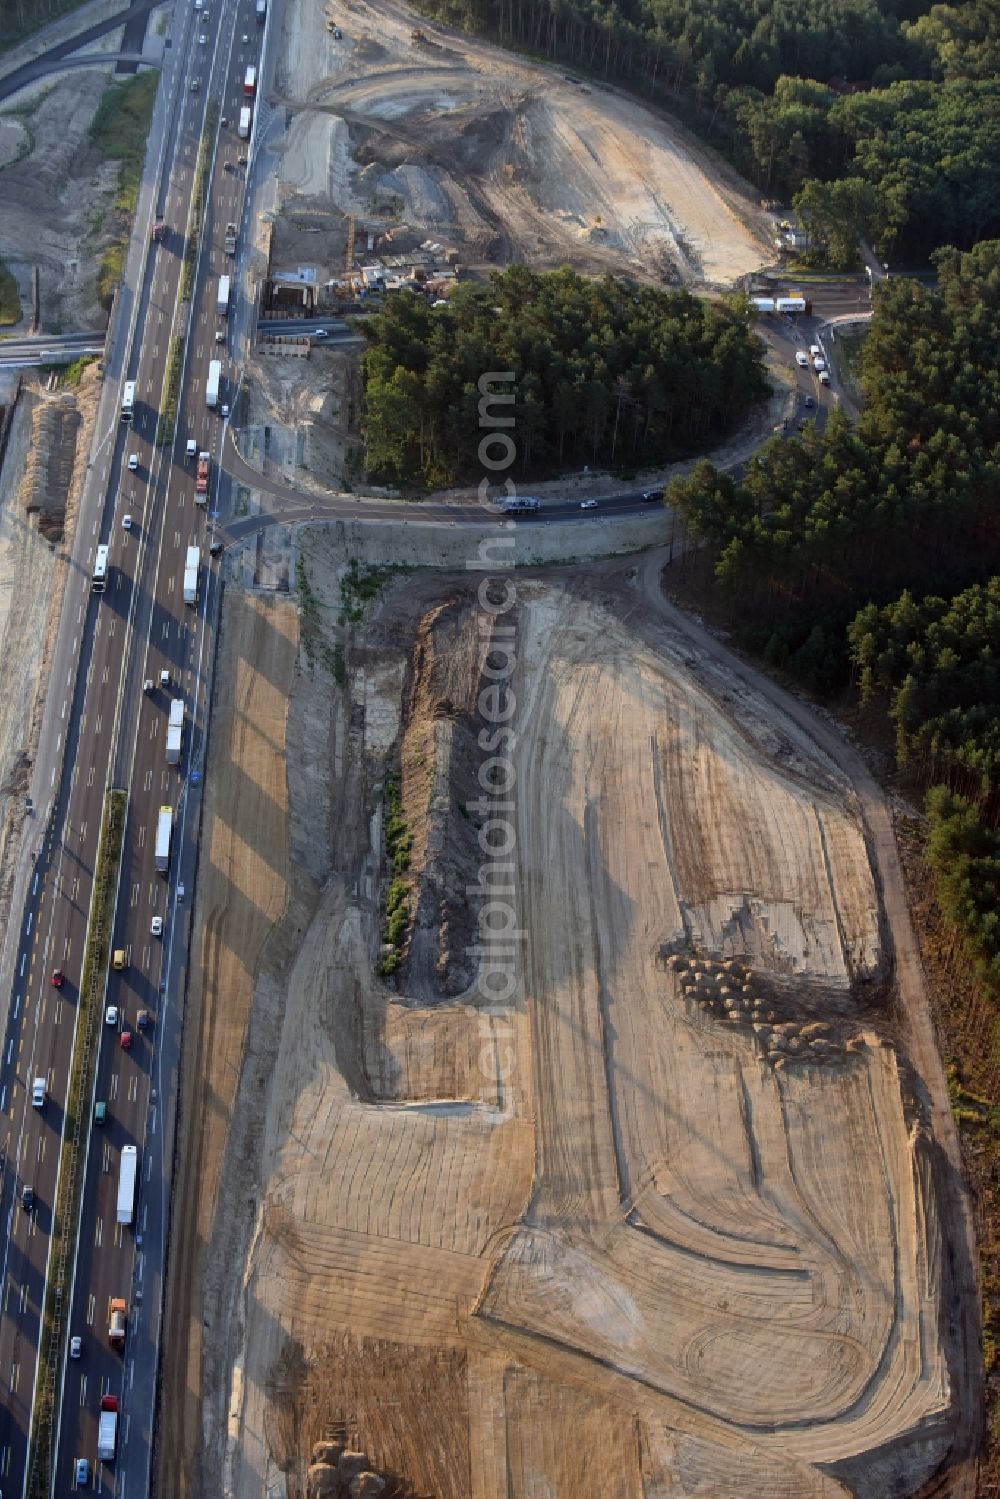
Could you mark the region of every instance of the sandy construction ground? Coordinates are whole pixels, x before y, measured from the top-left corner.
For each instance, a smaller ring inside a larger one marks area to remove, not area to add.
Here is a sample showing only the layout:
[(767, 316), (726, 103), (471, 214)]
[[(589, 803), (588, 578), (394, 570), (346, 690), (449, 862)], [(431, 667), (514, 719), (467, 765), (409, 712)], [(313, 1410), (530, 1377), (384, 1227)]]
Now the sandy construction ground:
[[(160, 1492), (303, 1496), (321, 1491), (337, 1461), (370, 1467), (388, 1488), (451, 1499), (720, 1496), (760, 1499), (914, 1494), (947, 1455), (957, 1401), (943, 1331), (951, 1312), (928, 1112), (891, 1037), (886, 933), (859, 808), (846, 777), (803, 730), (753, 694), (718, 654), (708, 661), (650, 605), (635, 570), (617, 563), (585, 585), (570, 575), (516, 576), (516, 602), (492, 641), (470, 581), (416, 573), (387, 584), (381, 605), (349, 639), (343, 685), (295, 649), (282, 610), (234, 596), (225, 605), (226, 672), (264, 684), (262, 719), (249, 692), (214, 743), (233, 768), (217, 789), (229, 858), (213, 833), (197, 917), (235, 968), (208, 964), (203, 1001), (246, 1039), (209, 1065), (206, 1101), (191, 1096), (181, 1161), (222, 1161), (199, 1200), (197, 1248), (207, 1266), (246, 1265), (241, 1284), (227, 1293), (221, 1273), (176, 1285), (166, 1348), (189, 1347), (166, 1388), (188, 1411), (185, 1433), (172, 1421)], [(484, 928), (482, 828), (483, 690), (509, 662), (514, 696), (509, 871), (518, 931), (509, 943), (512, 992), (489, 1004), (474, 981)], [(386, 778), (397, 775), (410, 838), (410, 930), (398, 976), (380, 980)], [(320, 622), (337, 620), (343, 560), (319, 531), (302, 553)], [(248, 667), (263, 628), (283, 642), (258, 673)], [(257, 869), (273, 895), (248, 901), (243, 886)], [(277, 828), (287, 794), (288, 853)]]
[[(37, 822), (25, 821), (25, 809), (40, 732), (64, 590), (72, 576), (71, 541), (86, 467), (81, 457), (87, 452), (101, 388), (89, 374), (74, 393), (46, 394), (28, 384), (18, 399), (0, 479), (0, 644), (4, 689), (0, 706), (0, 925), (6, 923), (13, 886), (14, 867), (24, 832), (37, 828)], [(13, 377), (4, 377), (0, 399), (13, 403), (16, 388)], [(48, 788), (35, 787), (43, 795)]]
[[(286, 757), (287, 684), (293, 669), (298, 636), (296, 612), (288, 603), (236, 595), (228, 606), (219, 646), (199, 872), (199, 905), (185, 1020), (180, 1111), (183, 1146), (174, 1198), (167, 1322), (194, 1285), (200, 1286), (205, 1308), (211, 1308), (233, 1270), (223, 1248), (230, 1205), (219, 1215), (220, 1189), (226, 1166), (226, 1151), (238, 1148), (233, 1119), (239, 1085), (250, 1083), (249, 1038), (254, 987), (266, 983), (266, 943), (288, 902)], [(161, 1409), (161, 1441), (172, 1452), (200, 1445), (200, 1410), (194, 1394), (205, 1366), (211, 1378), (212, 1314), (186, 1330), (183, 1344), (167, 1343), (179, 1356), (168, 1367)], [(252, 1133), (254, 1122), (252, 1107), (244, 1113)]]
[[(118, 226), (104, 227), (117, 191), (119, 164), (103, 161), (89, 141), (90, 126), (105, 91), (113, 81), (113, 63), (106, 70), (80, 69), (39, 82), (4, 103), (0, 124), (0, 255), (18, 280), (24, 313), (30, 317), (32, 271), (37, 266), (40, 278), (40, 331), (57, 333), (104, 328), (107, 318), (97, 298), (97, 272), (107, 238)], [(119, 34), (114, 32), (93, 47), (94, 52), (115, 48)], [(18, 51), (19, 62), (31, 53)]]
[[(402, 219), (393, 232), (417, 242), (422, 236), (457, 247), (463, 264), (500, 263), (516, 258), (539, 267), (570, 263), (585, 271), (619, 270), (652, 278), (727, 285), (766, 258), (767, 226), (749, 187), (668, 118), (601, 86), (582, 87), (550, 69), (522, 62), (490, 45), (435, 29), (396, 3), (321, 6), (296, 0), (285, 8), (284, 55), (276, 76), (276, 99), (293, 111), (280, 169), (286, 192), (321, 200), (377, 226), (377, 207), (398, 200)], [(327, 15), (342, 27), (343, 41), (336, 42), (326, 27)], [(428, 43), (413, 42), (411, 31), (420, 24)]]

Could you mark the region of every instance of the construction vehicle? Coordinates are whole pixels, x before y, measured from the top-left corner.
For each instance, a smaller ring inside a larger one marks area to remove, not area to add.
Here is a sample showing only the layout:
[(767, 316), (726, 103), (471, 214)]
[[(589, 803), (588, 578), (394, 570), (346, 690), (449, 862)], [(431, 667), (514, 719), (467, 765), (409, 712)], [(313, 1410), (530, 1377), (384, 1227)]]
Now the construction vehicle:
[(151, 235), (152, 242), (157, 243), (162, 242), (166, 231), (166, 225), (164, 220), (159, 218), (154, 221), (152, 228)]
[(229, 222), (226, 227), (225, 238), (225, 250), (227, 254), (234, 255), (236, 250), (237, 242), (237, 225)]

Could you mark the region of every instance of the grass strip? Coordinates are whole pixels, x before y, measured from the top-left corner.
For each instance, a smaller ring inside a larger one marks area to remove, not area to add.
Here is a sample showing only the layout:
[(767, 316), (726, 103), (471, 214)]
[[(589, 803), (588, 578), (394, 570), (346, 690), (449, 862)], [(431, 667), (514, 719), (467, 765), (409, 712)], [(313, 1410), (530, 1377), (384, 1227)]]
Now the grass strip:
[(208, 107), (197, 160), (192, 191), (191, 210), (191, 229), (185, 249), (180, 286), (180, 301), (190, 301), (193, 293), (199, 246), (204, 225), (204, 215), (208, 177), (211, 161), (210, 146), (216, 134), (218, 122), (218, 107), (213, 104)]
[(68, 1088), (55, 1203), (53, 1207), (48, 1281), (41, 1327), (38, 1382), (28, 1450), (28, 1499), (48, 1499), (51, 1484), (56, 1378), (64, 1354), (69, 1311), (66, 1282), (77, 1239), (84, 1178), (82, 1168), (86, 1144), (86, 1132), (91, 1126), (91, 1108), (102, 1023), (101, 1009), (128, 797), (126, 790), (108, 790), (106, 797), (80, 985), (72, 1066)]
[(185, 346), (185, 338), (179, 334), (171, 339), (163, 403), (158, 418), (155, 441), (157, 446), (168, 446), (173, 440), (175, 433)]
[(409, 868), (413, 837), (407, 826), (403, 813), (402, 796), (398, 779), (391, 775), (386, 781), (386, 818), (384, 836), (386, 853), (392, 864), (394, 876), (386, 896), (384, 943), (385, 950), (379, 962), (380, 975), (388, 976), (395, 972), (401, 963), (411, 920), (410, 885), (405, 875)]
[(91, 124), (88, 142), (105, 158), (120, 162), (119, 184), (113, 212), (119, 231), (103, 253), (98, 273), (98, 295), (102, 306), (108, 311), (123, 273), (148, 140), (159, 75), (157, 71), (148, 71), (110, 87), (103, 96)]
[(15, 324), (20, 321), (22, 314), (22, 308), (16, 278), (6, 265), (0, 259), (0, 324)]

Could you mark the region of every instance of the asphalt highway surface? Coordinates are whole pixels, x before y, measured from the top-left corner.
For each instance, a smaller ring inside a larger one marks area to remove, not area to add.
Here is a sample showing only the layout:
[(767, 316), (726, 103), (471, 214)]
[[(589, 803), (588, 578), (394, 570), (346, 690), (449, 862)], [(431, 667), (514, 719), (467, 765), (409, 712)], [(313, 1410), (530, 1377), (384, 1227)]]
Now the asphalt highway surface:
[[(149, 143), (157, 190), (142, 198), (105, 383), (97, 443), (69, 578), (50, 697), (45, 752), (51, 759), (51, 796), (36, 808), (35, 856), (21, 915), (11, 923), (4, 957), (14, 979), (0, 1065), (0, 1206), (3, 1302), (0, 1308), (0, 1488), (5, 1496), (25, 1493), (32, 1403), (51, 1375), (58, 1423), (52, 1456), (57, 1494), (75, 1490), (77, 1460), (87, 1459), (90, 1485), (116, 1495), (148, 1492), (169, 1169), (162, 1104), (175, 1096), (187, 905), (182, 889), (193, 855), (216, 578), (208, 554), (206, 507), (195, 504), (194, 466), (184, 458), (187, 435), (217, 458), (223, 422), (204, 402), (208, 359), (216, 357), (216, 284), (224, 229), (243, 184), (214, 169), (190, 325), (174, 324), (199, 138), (210, 98), (232, 116), (242, 100), (244, 65), (259, 62), (263, 30), (255, 24), (252, 0), (228, 0), (207, 23), (190, 9), (179, 10)], [(107, 946), (124, 954), (123, 967), (103, 974), (95, 1086), (81, 1117), (82, 1205), (62, 1277), (65, 1339), (80, 1337), (80, 1356), (39, 1367), (40, 1322), (47, 1281), (59, 1284), (59, 1269), (49, 1251), (68, 1084), (77, 1037), (75, 1024), (98, 838), (108, 786), (126, 789), (128, 804), (115, 916)], [(172, 332), (189, 334), (183, 394), (173, 446), (154, 446)], [(97, 1427), (101, 1396), (117, 1395), (120, 1415), (115, 1462), (97, 1463)], [(118, 1222), (119, 1172), (124, 1144), (138, 1146), (139, 1171), (132, 1223)], [(165, 739), (169, 704), (184, 702), (185, 730), (181, 764), (166, 764)], [(173, 851), (168, 875), (154, 869), (155, 828), (161, 807), (172, 809)], [(201, 548), (198, 601), (191, 606), (181, 599), (185, 552), (193, 544)], [(128, 1336), (123, 1352), (108, 1343), (109, 1304), (115, 1297), (128, 1305)], [(233, 131), (210, 141), (217, 168), (241, 146)], [(138, 382), (134, 421), (119, 419), (124, 378)], [(106, 591), (91, 586), (98, 546), (110, 547)], [(169, 224), (163, 244), (149, 240), (157, 209)], [(45, 1082), (45, 1103), (32, 1107), (34, 1079)], [(96, 1103), (105, 1104), (105, 1123), (93, 1123)], [(35, 1198), (30, 1210), (21, 1204), (27, 1187)], [(102, 1022), (108, 1005), (116, 1011), (115, 1023)]]

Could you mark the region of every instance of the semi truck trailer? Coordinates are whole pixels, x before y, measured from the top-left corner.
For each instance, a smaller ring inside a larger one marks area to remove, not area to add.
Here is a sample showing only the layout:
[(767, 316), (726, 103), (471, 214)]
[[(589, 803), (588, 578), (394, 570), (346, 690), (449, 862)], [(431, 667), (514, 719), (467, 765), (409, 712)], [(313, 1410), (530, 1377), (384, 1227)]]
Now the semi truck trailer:
[(228, 316), (230, 297), (230, 279), (229, 275), (224, 275), (219, 278), (217, 297), (217, 313), (221, 316)]
[(137, 1169), (137, 1147), (129, 1144), (122, 1147), (120, 1167), (117, 1209), (117, 1223), (128, 1225), (133, 1222), (135, 1200)]
[(215, 408), (218, 404), (221, 379), (221, 361), (212, 359), (209, 364), (208, 375), (206, 387), (206, 402), (209, 408)]
[(166, 874), (169, 869), (173, 818), (172, 808), (168, 806), (161, 806), (158, 817), (155, 848), (155, 867), (157, 872)]
[(238, 130), (239, 137), (243, 139), (248, 139), (250, 134), (251, 118), (251, 110), (249, 106), (241, 108), (239, 117)]
[(198, 597), (199, 576), (200, 564), (200, 549), (196, 545), (187, 548), (183, 584), (183, 602), (190, 604), (196, 604)]
[(99, 1424), (97, 1452), (99, 1460), (109, 1462), (115, 1461), (118, 1420), (118, 1400), (116, 1396), (108, 1394), (102, 1397)]
[(166, 762), (171, 765), (178, 765), (181, 759), (184, 721), (184, 705), (182, 700), (178, 698), (171, 701), (166, 741)]
[(207, 503), (207, 498), (210, 470), (210, 454), (206, 451), (201, 451), (198, 456), (198, 460), (196, 476), (196, 503), (203, 504)]

